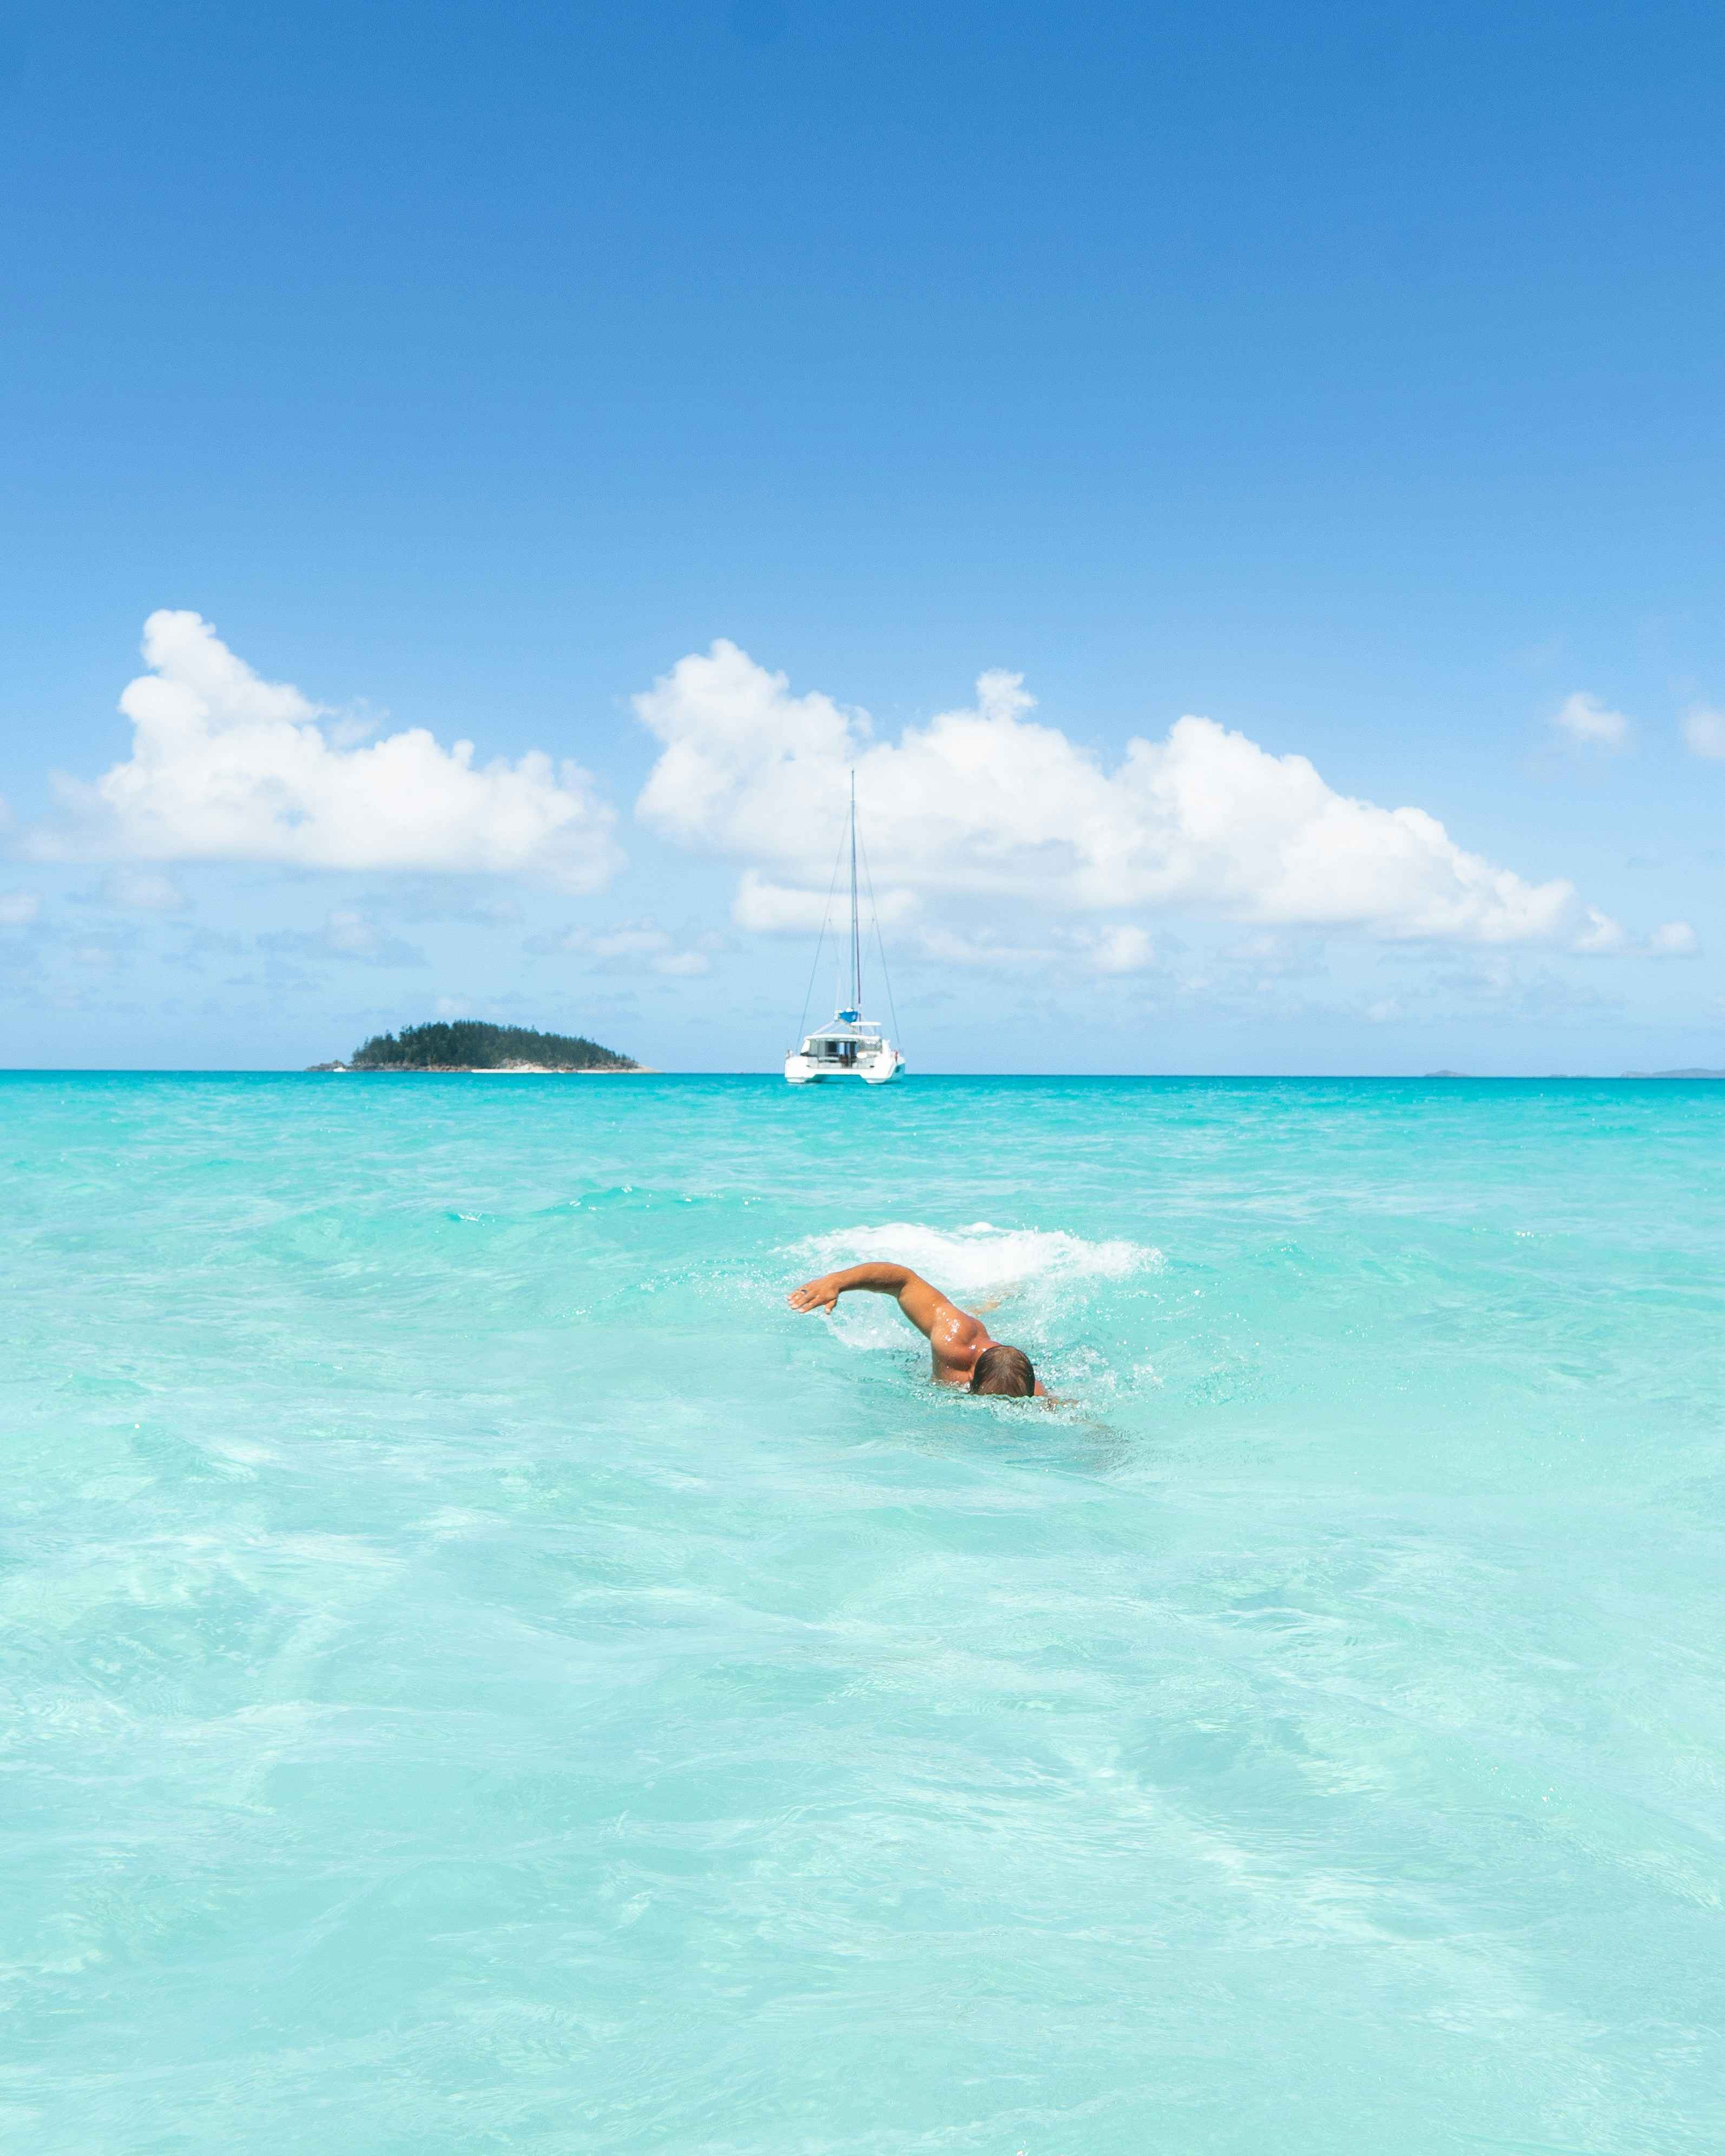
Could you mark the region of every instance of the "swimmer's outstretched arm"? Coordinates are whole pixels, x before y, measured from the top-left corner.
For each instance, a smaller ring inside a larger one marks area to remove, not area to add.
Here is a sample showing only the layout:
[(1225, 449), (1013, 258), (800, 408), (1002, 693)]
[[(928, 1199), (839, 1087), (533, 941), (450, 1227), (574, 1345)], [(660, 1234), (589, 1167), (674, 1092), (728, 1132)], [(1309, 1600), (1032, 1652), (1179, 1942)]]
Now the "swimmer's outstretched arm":
[[(860, 1265), (811, 1280), (791, 1292), (788, 1300), (793, 1309), (805, 1312), (833, 1310), (843, 1292), (856, 1290), (892, 1295), (906, 1317), (930, 1341), (934, 1378), (944, 1383), (963, 1383), (969, 1379), (978, 1356), (993, 1343), (981, 1319), (955, 1305), (950, 1298), (908, 1267), (884, 1262)], [(1034, 1389), (1040, 1396), (1044, 1390), (1038, 1381)]]
[(926, 1335), (931, 1337), (936, 1327), (947, 1313), (961, 1315), (947, 1297), (908, 1267), (878, 1261), (857, 1265), (814, 1279), (792, 1291), (788, 1300), (793, 1309), (806, 1312), (832, 1309), (844, 1291), (863, 1291), (895, 1296), (906, 1316)]

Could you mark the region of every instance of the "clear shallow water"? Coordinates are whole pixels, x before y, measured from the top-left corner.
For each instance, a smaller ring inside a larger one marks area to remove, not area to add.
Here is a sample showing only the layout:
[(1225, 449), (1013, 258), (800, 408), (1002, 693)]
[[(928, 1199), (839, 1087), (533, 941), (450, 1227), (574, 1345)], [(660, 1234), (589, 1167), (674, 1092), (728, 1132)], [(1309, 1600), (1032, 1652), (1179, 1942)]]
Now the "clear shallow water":
[[(0, 1759), (0, 2124), (34, 2152), (679, 2151), (1092, 2156), (1096, 2152), (1712, 2151), (1725, 2142), (1725, 1695), (1721, 1695), (1725, 1086), (916, 1080), (886, 1093), (796, 1092), (769, 1080), (13, 1076), (0, 1078), (6, 1229), (0, 1375), (9, 1514), (0, 1603), (9, 1699)], [(782, 1296), (806, 1271), (890, 1249), (969, 1294), (1006, 1293), (992, 1328), (1029, 1348), (1070, 1405), (1055, 1414), (933, 1394), (914, 1337), (880, 1303), (798, 1320)]]

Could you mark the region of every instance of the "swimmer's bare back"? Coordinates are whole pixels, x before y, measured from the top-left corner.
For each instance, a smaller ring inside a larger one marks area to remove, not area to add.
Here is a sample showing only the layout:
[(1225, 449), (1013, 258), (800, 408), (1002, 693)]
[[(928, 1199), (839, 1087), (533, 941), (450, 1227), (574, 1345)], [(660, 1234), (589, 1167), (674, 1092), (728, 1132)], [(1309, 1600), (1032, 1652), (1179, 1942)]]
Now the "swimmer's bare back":
[(905, 1315), (929, 1340), (934, 1381), (1006, 1396), (1048, 1396), (1022, 1352), (993, 1341), (979, 1318), (957, 1306), (952, 1300), (908, 1267), (884, 1262), (859, 1265), (809, 1281), (790, 1293), (788, 1302), (798, 1312), (831, 1312), (843, 1292), (861, 1291), (894, 1296)]

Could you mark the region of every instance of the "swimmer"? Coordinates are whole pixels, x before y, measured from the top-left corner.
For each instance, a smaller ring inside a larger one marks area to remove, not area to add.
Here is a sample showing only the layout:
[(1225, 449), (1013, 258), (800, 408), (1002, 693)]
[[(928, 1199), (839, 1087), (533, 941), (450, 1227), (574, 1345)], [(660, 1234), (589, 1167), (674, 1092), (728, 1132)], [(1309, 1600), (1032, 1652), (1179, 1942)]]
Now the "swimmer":
[(941, 1383), (967, 1386), (972, 1394), (1019, 1398), (1048, 1397), (1027, 1356), (1019, 1348), (994, 1342), (978, 1317), (959, 1308), (950, 1299), (909, 1268), (888, 1263), (868, 1263), (819, 1277), (793, 1291), (788, 1300), (793, 1309), (805, 1312), (832, 1310), (844, 1291), (864, 1291), (895, 1296), (904, 1315), (930, 1340), (933, 1380)]

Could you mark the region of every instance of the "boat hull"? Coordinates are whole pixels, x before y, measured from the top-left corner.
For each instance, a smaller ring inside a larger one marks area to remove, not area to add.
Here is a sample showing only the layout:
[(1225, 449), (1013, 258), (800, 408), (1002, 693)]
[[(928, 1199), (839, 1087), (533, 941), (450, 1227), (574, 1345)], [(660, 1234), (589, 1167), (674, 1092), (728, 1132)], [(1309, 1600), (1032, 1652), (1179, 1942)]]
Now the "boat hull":
[(784, 1073), (787, 1082), (800, 1085), (814, 1085), (837, 1081), (856, 1081), (877, 1086), (891, 1082), (900, 1076), (905, 1069), (904, 1058), (896, 1054), (862, 1059), (851, 1065), (838, 1065), (797, 1054), (787, 1056)]

